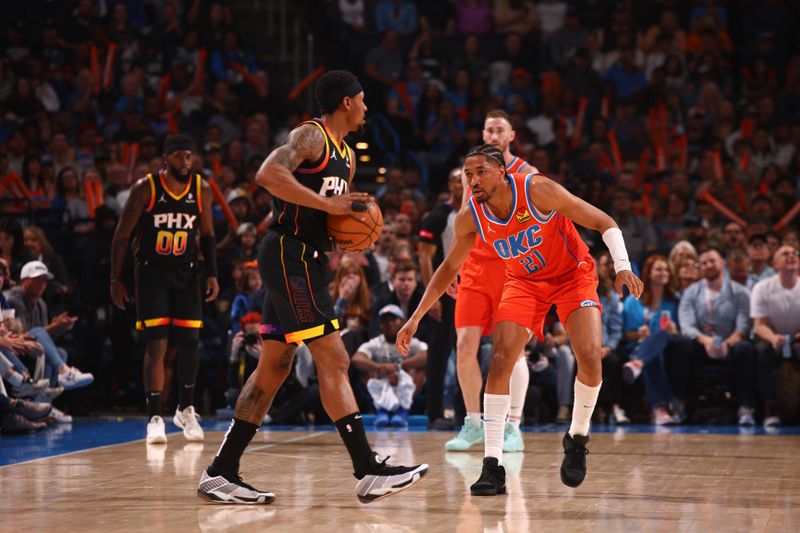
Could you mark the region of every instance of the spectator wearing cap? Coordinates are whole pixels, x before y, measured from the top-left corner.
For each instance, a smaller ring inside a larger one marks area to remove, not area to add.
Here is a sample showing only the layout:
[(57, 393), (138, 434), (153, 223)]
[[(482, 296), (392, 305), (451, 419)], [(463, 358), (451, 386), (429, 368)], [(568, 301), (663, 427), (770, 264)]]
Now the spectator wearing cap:
[(67, 353), (62, 349), (57, 348), (54, 340), (74, 327), (78, 317), (70, 316), (65, 312), (54, 317), (50, 322), (48, 318), (48, 308), (42, 296), (53, 277), (45, 264), (40, 261), (31, 261), (23, 265), (20, 276), (20, 285), (8, 292), (8, 301), (15, 310), (15, 316), (22, 324), (24, 330), (43, 347), (52, 386), (63, 386), (65, 390), (89, 385), (93, 380), (92, 374), (80, 372), (77, 368), (66, 365)]
[(237, 227), (236, 234), (235, 248), (232, 256), (240, 258), (246, 262), (256, 260), (258, 251), (258, 232), (256, 226), (251, 222), (243, 222)]
[(746, 284), (747, 288), (751, 289), (760, 281), (775, 275), (775, 270), (769, 266), (770, 254), (767, 242), (767, 235), (760, 233), (750, 235), (748, 239), (747, 251), (750, 261), (750, 269)]
[(780, 398), (776, 392), (776, 381), (779, 376), (784, 379), (780, 361), (784, 360), (784, 365), (793, 365), (797, 370), (800, 351), (800, 284), (797, 279), (800, 268), (800, 259), (797, 248), (790, 245), (782, 245), (774, 255), (773, 264), (777, 273), (756, 283), (752, 290), (751, 305), (751, 316), (755, 324), (756, 348), (758, 355), (758, 377), (759, 391), (765, 406), (764, 427), (775, 426), (781, 423), (781, 410), (785, 411), (784, 418), (790, 418), (797, 414), (797, 406), (800, 402), (796, 392), (791, 396), (792, 387), (782, 387), (784, 397)]
[(686, 401), (690, 379), (695, 367), (711, 364), (732, 367), (737, 395), (740, 406), (738, 414), (740, 426), (754, 425), (756, 357), (754, 348), (748, 339), (751, 329), (749, 292), (747, 288), (731, 280), (725, 271), (726, 261), (718, 250), (711, 248), (699, 255), (703, 278), (686, 289), (681, 297), (678, 314), (682, 335), (695, 341), (689, 358), (690, 364), (680, 366), (673, 384), (676, 397)]
[[(400, 307), (404, 314), (411, 312), (417, 307), (424, 291), (417, 281), (418, 269), (414, 262), (409, 260), (398, 260), (393, 266), (390, 279), (387, 285), (388, 290), (377, 294), (371, 310), (368, 334), (371, 339), (380, 333), (379, 310), (391, 303)], [(429, 338), (429, 319), (426, 315), (420, 323), (420, 327), (417, 332), (418, 337), (424, 339)]]
[(252, 208), (251, 200), (245, 189), (241, 188), (235, 188), (229, 192), (226, 200), (231, 210), (239, 223), (248, 222), (256, 223), (251, 214)]
[(405, 357), (395, 347), (396, 336), (405, 321), (405, 313), (396, 304), (390, 304), (381, 308), (378, 312), (381, 333), (360, 346), (351, 359), (353, 366), (365, 374), (368, 389), (377, 413), (375, 422), (376, 426), (406, 427), (408, 412), (412, 404), (417, 387), (412, 373), (425, 368), (427, 357), (427, 345), (416, 338), (412, 338), (408, 353)]

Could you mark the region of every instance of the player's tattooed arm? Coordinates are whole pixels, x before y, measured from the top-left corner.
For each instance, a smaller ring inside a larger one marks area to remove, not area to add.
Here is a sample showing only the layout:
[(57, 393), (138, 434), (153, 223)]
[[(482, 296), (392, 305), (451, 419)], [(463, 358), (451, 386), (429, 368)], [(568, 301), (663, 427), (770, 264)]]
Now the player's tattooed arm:
[(277, 148), (269, 155), (264, 163), (266, 165), (278, 165), (284, 167), (290, 172), (294, 172), (303, 161), (315, 161), (322, 155), (325, 149), (325, 138), (320, 128), (311, 124), (304, 124), (290, 132), (287, 143)]
[(331, 197), (323, 196), (317, 191), (302, 185), (292, 174), (303, 161), (315, 161), (324, 153), (326, 140), (320, 129), (314, 125), (305, 124), (292, 131), (286, 144), (273, 151), (263, 163), (255, 178), (257, 184), (269, 190), (271, 194), (287, 202), (323, 211), (332, 214), (349, 214), (361, 217), (364, 213), (358, 213), (351, 209), (354, 201), (365, 203), (370, 198), (364, 193), (350, 193)]

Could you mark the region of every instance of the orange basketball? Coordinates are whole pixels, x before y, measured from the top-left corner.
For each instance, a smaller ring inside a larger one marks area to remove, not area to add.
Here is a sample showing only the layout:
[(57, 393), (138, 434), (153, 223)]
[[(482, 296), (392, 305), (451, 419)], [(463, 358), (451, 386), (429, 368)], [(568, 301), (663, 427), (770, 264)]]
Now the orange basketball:
[(367, 219), (362, 221), (350, 215), (328, 215), (327, 220), (328, 233), (335, 243), (345, 250), (349, 251), (358, 252), (368, 249), (376, 242), (382, 231), (383, 219), (381, 211), (377, 204), (371, 202), (367, 204), (367, 209), (363, 214)]

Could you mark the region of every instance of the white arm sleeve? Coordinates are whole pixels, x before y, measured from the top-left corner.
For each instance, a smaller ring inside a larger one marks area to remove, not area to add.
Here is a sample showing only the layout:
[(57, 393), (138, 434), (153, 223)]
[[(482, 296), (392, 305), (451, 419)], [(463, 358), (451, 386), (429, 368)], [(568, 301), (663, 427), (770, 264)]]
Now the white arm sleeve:
[(617, 273), (623, 270), (631, 270), (631, 266), (625, 245), (622, 233), (620, 229), (615, 227), (607, 230), (603, 233), (602, 238), (608, 249), (614, 262), (614, 268)]

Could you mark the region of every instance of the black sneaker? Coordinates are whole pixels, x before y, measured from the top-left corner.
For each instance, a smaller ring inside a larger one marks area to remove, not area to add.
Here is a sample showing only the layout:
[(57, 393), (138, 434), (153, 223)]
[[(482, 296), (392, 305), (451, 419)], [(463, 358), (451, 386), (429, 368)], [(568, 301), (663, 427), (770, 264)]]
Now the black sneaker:
[(485, 457), (483, 461), (483, 465), (481, 474), (479, 478), (470, 488), (471, 494), (477, 496), (493, 496), (506, 493), (505, 478), (505, 470), (503, 466), (499, 465), (498, 459), (493, 457)]
[(275, 494), (258, 490), (244, 482), (239, 475), (233, 476), (228, 476), (212, 471), (207, 470), (203, 472), (196, 494), (201, 498), (216, 503), (252, 505), (261, 504), (271, 504), (275, 499)]
[(586, 473), (586, 456), (589, 452), (585, 447), (589, 440), (588, 436), (577, 435), (572, 438), (567, 431), (563, 439), (563, 446), (565, 455), (562, 464), (560, 472), (562, 482), (566, 485), (574, 488), (579, 486), (584, 480)]
[(387, 464), (388, 456), (382, 460), (376, 454), (372, 457), (370, 471), (357, 480), (356, 491), (358, 499), (363, 503), (369, 503), (401, 491), (413, 485), (427, 473), (428, 465), (424, 464), (412, 466), (393, 466)]

